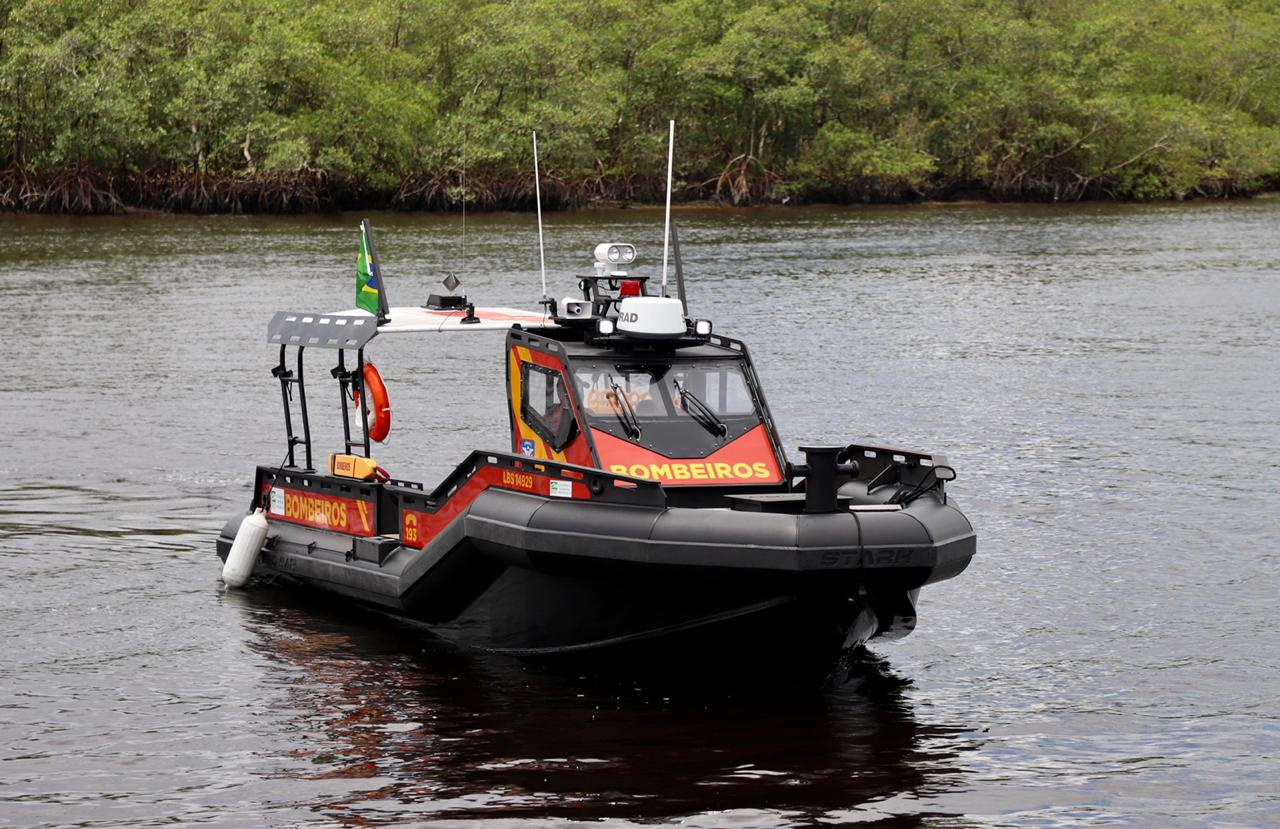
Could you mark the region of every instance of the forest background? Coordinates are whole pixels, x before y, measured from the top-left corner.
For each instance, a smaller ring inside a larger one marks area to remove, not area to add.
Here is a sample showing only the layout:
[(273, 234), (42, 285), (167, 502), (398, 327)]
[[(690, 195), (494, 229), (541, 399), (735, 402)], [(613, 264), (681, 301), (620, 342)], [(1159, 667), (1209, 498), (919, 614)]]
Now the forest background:
[(528, 207), (534, 194), (529, 132), (539, 130), (544, 196), (551, 206), (660, 201), (664, 192), (667, 119), (678, 120), (675, 199), (742, 204), (973, 198), (1008, 200), (1140, 199), (1243, 195), (1280, 187), (1280, 0), (509, 0), (505, 3), (463, 0), (0, 0), (0, 210), (106, 212), (138, 207), (180, 211), (282, 211), (367, 207), (448, 209)]

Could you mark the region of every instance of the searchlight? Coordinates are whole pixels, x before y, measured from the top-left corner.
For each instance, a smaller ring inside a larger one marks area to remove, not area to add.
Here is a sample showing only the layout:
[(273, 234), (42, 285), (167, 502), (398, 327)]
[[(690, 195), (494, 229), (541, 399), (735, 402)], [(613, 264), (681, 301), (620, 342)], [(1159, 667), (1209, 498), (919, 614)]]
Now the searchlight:
[(636, 250), (633, 245), (625, 243), (600, 243), (594, 250), (594, 257), (597, 262), (611, 266), (618, 266), (631, 264), (636, 259)]

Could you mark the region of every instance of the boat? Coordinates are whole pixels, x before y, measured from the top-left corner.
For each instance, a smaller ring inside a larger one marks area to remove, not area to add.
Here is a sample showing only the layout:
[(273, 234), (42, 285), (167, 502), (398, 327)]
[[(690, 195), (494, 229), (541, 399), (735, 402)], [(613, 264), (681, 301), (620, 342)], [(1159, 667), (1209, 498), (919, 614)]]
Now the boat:
[[(601, 243), (575, 297), (544, 299), (541, 311), (478, 307), (463, 294), (432, 294), (424, 305), (389, 306), (368, 222), (360, 230), (366, 282), (377, 283), (378, 305), (339, 312), (278, 311), (267, 326), (285, 413), (286, 460), (256, 467), (249, 504), (227, 522), (216, 541), (229, 587), (260, 580), (298, 585), (425, 624), (434, 635), (468, 646), (581, 670), (663, 679), (809, 687), (838, 685), (853, 653), (869, 640), (901, 637), (915, 629), (920, 589), (962, 573), (976, 552), (976, 533), (947, 490), (956, 473), (944, 455), (857, 443), (801, 447), (803, 461), (787, 456), (746, 342), (715, 332), (712, 321), (689, 315), (678, 245), (674, 286), (634, 272), (636, 248), (626, 243)], [(503, 332), (510, 443), (504, 450), (473, 450), (436, 486), (394, 478), (378, 465), (372, 449), (392, 429), (387, 390), (366, 352), (377, 337)], [(343, 442), (318, 465), (310, 430), (303, 357), (317, 350), (337, 360), (327, 372), (340, 389)]]

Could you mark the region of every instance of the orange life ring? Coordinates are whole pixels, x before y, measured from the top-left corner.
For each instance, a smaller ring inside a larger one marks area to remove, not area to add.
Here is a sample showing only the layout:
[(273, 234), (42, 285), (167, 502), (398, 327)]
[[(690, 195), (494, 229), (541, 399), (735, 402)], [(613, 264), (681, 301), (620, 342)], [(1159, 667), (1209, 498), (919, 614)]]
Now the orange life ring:
[[(363, 385), (367, 389), (373, 404), (373, 411), (374, 419), (369, 428), (369, 439), (378, 442), (384, 442), (389, 433), (391, 424), (391, 412), (387, 390), (378, 371), (371, 362), (365, 362), (363, 369)], [(356, 407), (360, 406), (360, 394), (353, 390), (352, 397)]]

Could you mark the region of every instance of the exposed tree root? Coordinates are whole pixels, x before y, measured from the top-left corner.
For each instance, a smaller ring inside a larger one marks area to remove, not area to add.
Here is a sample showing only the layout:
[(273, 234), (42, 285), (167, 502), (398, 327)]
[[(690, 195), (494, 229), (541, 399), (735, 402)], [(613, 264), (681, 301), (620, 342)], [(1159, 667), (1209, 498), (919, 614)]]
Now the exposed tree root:
[[(83, 170), (38, 177), (16, 167), (0, 171), (0, 210), (35, 213), (112, 214), (134, 208), (187, 213), (297, 213), (340, 209), (459, 210), (464, 198), (469, 209), (532, 209), (536, 195), (532, 174), (513, 176), (498, 170), (469, 169), (464, 185), (458, 170), (405, 176), (394, 191), (379, 190), (358, 179), (338, 179), (314, 169), (269, 173), (196, 174), (188, 170), (151, 170), (127, 173), (97, 173)], [(744, 206), (788, 201), (798, 203), (817, 201), (841, 203), (872, 202), (899, 203), (921, 199), (984, 198), (999, 201), (1063, 201), (1115, 199), (1119, 167), (1105, 175), (1085, 177), (1068, 168), (1048, 171), (1016, 159), (1002, 159), (989, 181), (956, 181), (939, 177), (924, 186), (892, 179), (833, 182), (803, 190), (787, 189), (788, 180), (750, 155), (734, 157), (715, 174), (690, 183), (676, 182), (675, 201), (705, 201)], [(665, 175), (605, 172), (602, 164), (594, 175), (574, 179), (546, 169), (541, 184), (544, 209), (576, 209), (593, 203), (660, 204), (665, 196)], [(1250, 195), (1253, 191), (1228, 178), (1204, 180), (1181, 197), (1218, 198)]]

